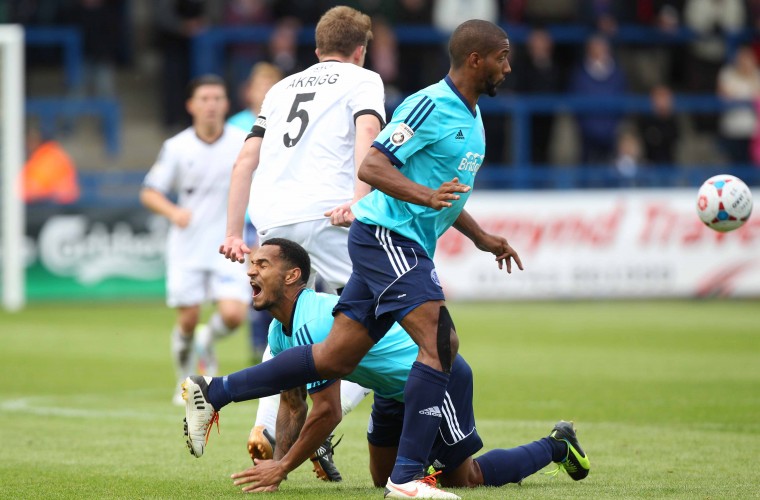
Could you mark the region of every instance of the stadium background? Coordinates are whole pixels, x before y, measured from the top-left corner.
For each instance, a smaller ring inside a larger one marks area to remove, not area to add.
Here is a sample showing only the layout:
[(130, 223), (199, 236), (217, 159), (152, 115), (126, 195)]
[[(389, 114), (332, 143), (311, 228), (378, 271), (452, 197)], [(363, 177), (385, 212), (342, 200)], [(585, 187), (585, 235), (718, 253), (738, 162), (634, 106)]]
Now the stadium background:
[[(760, 169), (752, 163), (734, 163), (724, 148), (718, 124), (720, 114), (732, 105), (716, 97), (716, 74), (743, 42), (757, 45), (758, 2), (745, 1), (742, 26), (728, 33), (714, 25), (701, 34), (683, 22), (687, 1), (538, 1), (437, 2), (449, 9), (467, 3), (470, 14), (490, 5), (510, 36), (514, 52), (513, 73), (497, 99), (481, 99), (488, 132), (488, 162), (480, 172), (471, 208), (492, 227), (502, 229), (522, 255), (527, 271), (507, 277), (497, 274), (492, 262), (449, 234), (441, 245), (442, 276), (451, 297), (454, 317), (463, 335), (463, 352), (475, 369), (477, 422), (489, 448), (514, 446), (544, 434), (559, 417), (576, 419), (595, 468), (588, 480), (577, 484), (535, 478), (505, 493), (526, 498), (756, 498), (760, 485), (752, 468), (759, 445), (760, 327), (760, 225), (757, 213), (743, 229), (722, 237), (701, 226), (694, 212), (695, 190), (706, 177), (725, 171), (740, 176), (760, 197)], [(173, 315), (163, 304), (163, 245), (166, 222), (147, 213), (136, 200), (140, 183), (165, 139), (185, 126), (175, 107), (184, 100), (183, 64), (190, 75), (215, 70), (226, 78), (233, 97), (254, 61), (272, 58), (270, 40), (287, 49), (296, 40), (295, 60), (278, 50), (281, 64), (309, 65), (313, 60), (313, 22), (330, 2), (284, 1), (182, 1), (187, 17), (201, 16), (205, 29), (192, 38), (172, 37), (165, 31), (175, 1), (132, 0), (97, 2), (7, 1), (0, 6), (0, 22), (22, 22), (26, 28), (26, 106), (28, 122), (61, 143), (77, 165), (82, 196), (73, 204), (34, 203), (27, 206), (26, 276), (28, 307), (19, 313), (0, 312), (0, 360), (4, 367), (0, 414), (7, 417), (3, 440), (8, 450), (0, 460), (0, 481), (8, 497), (143, 497), (232, 496), (227, 474), (246, 466), (243, 444), (253, 409), (239, 405), (225, 414), (222, 434), (203, 463), (188, 461), (169, 396), (172, 382), (167, 337)], [(375, 15), (377, 44), (385, 48), (367, 63), (387, 76), (389, 112), (403, 95), (440, 78), (447, 68), (442, 50), (447, 34), (435, 26), (433, 2), (408, 0), (402, 2), (346, 1)], [(638, 120), (653, 114), (648, 92), (656, 84), (667, 84), (675, 94), (675, 115), (681, 131), (673, 163), (652, 163), (620, 154), (606, 162), (583, 163), (577, 117), (603, 109), (622, 113), (617, 135), (638, 134)], [(313, 482), (305, 466), (291, 476), (286, 497), (349, 498), (379, 494), (368, 486), (364, 437), (367, 403), (343, 422), (348, 437), (336, 459), (348, 481), (340, 490)], [(590, 35), (605, 29), (628, 80), (627, 92), (606, 98), (573, 95), (566, 86)], [(562, 84), (555, 92), (532, 94), (519, 81), (531, 30), (542, 26), (551, 34)], [(242, 368), (249, 360), (243, 334), (220, 346), (223, 372)], [(545, 145), (546, 161), (537, 162), (530, 143), (536, 116), (551, 116), (554, 125)], [(699, 60), (694, 44), (714, 35), (726, 44), (719, 60)], [(460, 492), (470, 498), (503, 498), (505, 491)], [(681, 22), (664, 29), (660, 15), (674, 12)], [(95, 6), (96, 13), (78, 10), (81, 5)], [(303, 16), (296, 24), (286, 13)]]
[[(733, 106), (753, 107), (753, 101), (720, 99), (716, 92), (718, 74), (744, 43), (757, 50), (755, 31), (760, 16), (757, 2), (731, 1), (724, 6), (741, 5), (741, 16), (722, 28), (718, 21), (698, 20), (691, 2), (648, 1), (620, 2), (568, 0), (561, 2), (353, 2), (374, 16), (376, 39), (370, 46), (367, 66), (380, 72), (386, 82), (388, 112), (409, 92), (438, 80), (446, 71), (445, 43), (448, 29), (462, 19), (479, 12), (502, 24), (511, 37), (513, 71), (497, 99), (481, 98), (488, 139), (487, 163), (478, 176), (476, 193), (487, 191), (504, 205), (484, 214), (502, 227), (518, 229), (511, 242), (518, 248), (532, 244), (518, 224), (537, 219), (542, 231), (559, 233), (550, 252), (564, 251), (564, 263), (574, 260), (592, 245), (586, 265), (567, 271), (574, 279), (607, 258), (611, 267), (590, 280), (608, 280), (628, 258), (619, 242), (605, 251), (584, 233), (597, 214), (614, 212), (622, 202), (625, 215), (619, 236), (648, 230), (629, 216), (660, 206), (678, 213), (681, 221), (689, 221), (689, 195), (706, 177), (723, 172), (734, 173), (751, 185), (760, 185), (760, 171), (747, 156), (740, 164), (726, 147), (719, 116)], [(261, 59), (277, 63), (288, 73), (313, 63), (313, 24), (330, 2), (228, 0), (224, 2), (123, 0), (106, 2), (10, 2), (0, 16), (26, 24), (27, 92), (26, 106), (29, 125), (61, 143), (78, 168), (82, 191), (78, 202), (64, 206), (38, 202), (28, 206), (27, 283), (29, 299), (162, 295), (162, 221), (138, 206), (137, 195), (142, 177), (153, 162), (163, 140), (188, 124), (183, 107), (184, 85), (190, 76), (213, 71), (228, 80), (233, 112), (245, 106), (240, 92), (250, 66)], [(704, 285), (730, 273), (732, 281), (757, 282), (757, 217), (742, 232), (715, 239), (707, 229), (691, 228), (701, 242), (689, 268), (627, 269), (630, 275), (668, 274), (671, 283), (651, 294), (683, 296), (722, 294), (759, 295), (760, 287), (739, 283)], [(609, 39), (616, 66), (624, 72), (625, 90), (597, 88), (590, 96), (573, 83), (588, 40), (600, 32)], [(646, 120), (655, 114), (649, 90), (664, 85), (675, 95), (673, 118), (680, 135), (673, 142), (672, 164), (646, 155)], [(610, 113), (611, 151), (585, 159), (580, 119), (597, 117), (600, 109)], [(571, 287), (555, 294), (551, 281), (528, 297), (607, 296), (611, 286), (619, 296), (646, 296), (647, 279), (633, 279), (633, 290), (620, 278), (592, 293)], [(542, 74), (530, 63), (529, 47), (535, 30), (544, 31), (552, 41), (551, 71)], [(587, 198), (575, 197), (571, 205), (548, 210), (557, 191), (586, 190)], [(482, 269), (444, 264), (442, 275), (482, 275)], [(546, 221), (566, 218), (570, 206), (577, 211), (574, 227), (558, 229)], [(485, 297), (526, 296), (518, 289), (486, 288)], [(703, 265), (713, 251), (724, 252), (723, 266)], [(598, 190), (614, 190), (618, 201), (599, 202)], [(641, 187), (662, 190), (641, 202)], [(696, 245), (673, 246), (668, 252), (693, 251)], [(509, 196), (516, 191), (537, 193), (528, 197)]]

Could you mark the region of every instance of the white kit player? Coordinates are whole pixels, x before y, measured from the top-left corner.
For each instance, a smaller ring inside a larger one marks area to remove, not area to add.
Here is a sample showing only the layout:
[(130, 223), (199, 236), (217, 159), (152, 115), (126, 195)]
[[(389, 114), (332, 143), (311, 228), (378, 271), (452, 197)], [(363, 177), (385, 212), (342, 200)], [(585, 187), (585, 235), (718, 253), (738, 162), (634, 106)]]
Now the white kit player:
[[(231, 169), (246, 133), (233, 126), (225, 125), (228, 103), (224, 81), (215, 75), (206, 75), (189, 82), (186, 107), (193, 120), (193, 125), (165, 141), (156, 161), (146, 176), (140, 196), (141, 202), (151, 210), (166, 217), (171, 222), (166, 249), (166, 273), (167, 305), (177, 310), (177, 321), (172, 332), (171, 349), (179, 383), (193, 371), (193, 337), (209, 355), (205, 359), (207, 366), (201, 368), (207, 373), (216, 373), (216, 361), (210, 346), (214, 338), (221, 338), (233, 332), (246, 318), (251, 287), (244, 271), (218, 254), (215, 249), (219, 239), (224, 237), (227, 195), (229, 190)], [(205, 326), (195, 333), (203, 303), (210, 300), (216, 302), (216, 309)], [(175, 404), (184, 404), (179, 387), (174, 397)], [(169, 198), (176, 195), (176, 203)]]
[[(313, 270), (330, 288), (339, 293), (351, 274), (352, 268), (347, 249), (348, 227), (353, 219), (349, 206), (370, 191), (370, 186), (358, 180), (355, 172), (384, 124), (385, 116), (383, 82), (378, 74), (363, 68), (368, 42), (372, 37), (370, 17), (354, 9), (340, 5), (327, 11), (316, 25), (316, 52), (318, 63), (275, 84), (265, 97), (260, 114), (246, 140), (233, 169), (227, 217), (227, 235), (220, 250), (228, 259), (243, 262), (250, 251), (241, 237), (246, 208), (262, 242), (272, 238), (284, 238), (297, 242), (309, 252)], [(249, 439), (249, 451), (256, 456), (256, 446), (268, 447), (261, 434), (264, 429), (273, 436), (279, 399), (260, 399), (256, 424)], [(343, 383), (342, 391), (344, 413), (356, 406), (370, 392), (355, 384)], [(267, 349), (265, 359), (271, 357)], [(267, 458), (268, 448), (262, 455)]]

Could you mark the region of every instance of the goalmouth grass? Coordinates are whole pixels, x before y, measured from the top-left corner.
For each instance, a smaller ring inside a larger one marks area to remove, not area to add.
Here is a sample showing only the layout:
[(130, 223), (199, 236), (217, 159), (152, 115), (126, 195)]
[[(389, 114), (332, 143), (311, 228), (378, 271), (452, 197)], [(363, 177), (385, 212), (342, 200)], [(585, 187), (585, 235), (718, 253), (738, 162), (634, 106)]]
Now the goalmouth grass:
[[(476, 421), (486, 449), (513, 447), (545, 436), (559, 419), (575, 420), (580, 442), (590, 457), (592, 469), (588, 479), (574, 483), (564, 472), (554, 478), (538, 473), (518, 485), (455, 491), (465, 499), (642, 498), (759, 498), (760, 478), (754, 467), (760, 454), (760, 301), (708, 301), (520, 302), (480, 304), (452, 303), (450, 308), (461, 339), (460, 352), (474, 368)], [(195, 460), (185, 448), (182, 429), (183, 409), (171, 405), (173, 374), (169, 357), (169, 331), (175, 315), (159, 303), (87, 306), (76, 304), (34, 305), (17, 314), (0, 313), (0, 360), (2, 364), (0, 494), (2, 498), (238, 498), (240, 493), (228, 476), (251, 465), (244, 446), (255, 414), (256, 402), (229, 405), (221, 413), (220, 434), (213, 430), (205, 456)], [(336, 451), (336, 462), (345, 480), (339, 484), (317, 482), (307, 464), (293, 472), (274, 498), (382, 498), (382, 490), (371, 487), (365, 434), (371, 399), (367, 399), (338, 426), (337, 435), (346, 435)], [(223, 373), (241, 369), (248, 364), (248, 340), (242, 331), (217, 347)]]

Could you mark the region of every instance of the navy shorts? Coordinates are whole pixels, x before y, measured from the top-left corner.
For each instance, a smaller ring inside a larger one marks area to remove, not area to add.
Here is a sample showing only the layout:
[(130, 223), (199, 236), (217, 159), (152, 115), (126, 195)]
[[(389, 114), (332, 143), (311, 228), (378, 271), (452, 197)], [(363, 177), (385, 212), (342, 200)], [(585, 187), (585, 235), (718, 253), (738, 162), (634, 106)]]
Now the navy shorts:
[(342, 312), (362, 324), (368, 329), (370, 337), (376, 342), (383, 337), (394, 321), (401, 321), (406, 314), (423, 303), (445, 299), (433, 262), (419, 243), (384, 228), (353, 221), (349, 230), (348, 249), (354, 270), (333, 312)]
[[(476, 430), (472, 403), (473, 389), (471, 368), (459, 354), (454, 361), (442, 409), (442, 421), (426, 467), (431, 465), (438, 470), (453, 470), (460, 466), (466, 459), (479, 451), (484, 445)], [(380, 447), (398, 447), (402, 430), (404, 413), (404, 404), (399, 401), (383, 398), (375, 394), (368, 428), (367, 437), (370, 444)]]

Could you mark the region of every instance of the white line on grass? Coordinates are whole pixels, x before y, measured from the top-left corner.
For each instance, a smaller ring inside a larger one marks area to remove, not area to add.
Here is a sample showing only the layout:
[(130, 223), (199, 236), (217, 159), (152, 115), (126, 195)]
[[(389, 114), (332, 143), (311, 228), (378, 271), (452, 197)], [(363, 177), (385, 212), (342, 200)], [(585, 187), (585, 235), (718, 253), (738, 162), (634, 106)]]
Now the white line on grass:
[[(79, 418), (100, 419), (105, 418), (122, 419), (126, 417), (139, 420), (152, 421), (160, 420), (167, 421), (176, 421), (181, 411), (177, 406), (171, 413), (159, 413), (144, 411), (122, 410), (107, 410), (88, 408), (76, 408), (59, 406), (55, 401), (60, 398), (48, 397), (27, 397), (0, 401), (0, 412), (24, 413), (36, 415), (72, 418)], [(102, 395), (82, 395), (75, 398), (66, 398), (70, 402), (74, 399), (83, 399), (88, 400), (103, 399)]]

